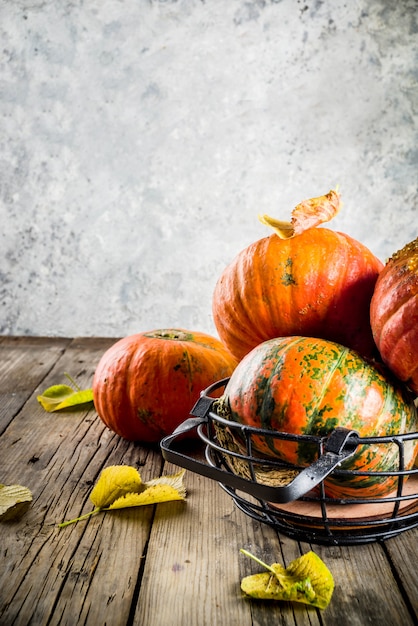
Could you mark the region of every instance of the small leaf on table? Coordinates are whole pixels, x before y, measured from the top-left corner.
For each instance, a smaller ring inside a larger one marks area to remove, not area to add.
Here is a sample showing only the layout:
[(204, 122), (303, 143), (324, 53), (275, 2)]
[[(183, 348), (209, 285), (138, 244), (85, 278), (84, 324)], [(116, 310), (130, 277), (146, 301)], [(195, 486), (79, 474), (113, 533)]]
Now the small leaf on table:
[(15, 484), (13, 485), (6, 485), (0, 484), (0, 521), (8, 521), (16, 519), (22, 515), (29, 507), (32, 500), (32, 494), (30, 490), (23, 486)]
[(177, 500), (184, 500), (186, 496), (186, 491), (183, 484), (184, 469), (173, 475), (158, 477), (148, 482), (143, 482), (137, 469), (130, 466), (120, 465), (118, 466), (109, 466), (102, 471), (97, 482), (90, 495), (90, 499), (96, 508), (88, 513), (70, 521), (63, 522), (57, 525), (61, 528), (73, 523), (86, 519), (92, 515), (105, 511), (159, 503)]
[(325, 610), (331, 599), (334, 588), (333, 576), (319, 556), (312, 551), (296, 559), (286, 568), (277, 563), (270, 565), (264, 563), (245, 550), (240, 551), (252, 558), (269, 571), (242, 578), (241, 589), (245, 594), (254, 598), (261, 599), (301, 602)]
[(43, 392), (43, 394), (37, 396), (37, 399), (46, 412), (52, 412), (67, 408), (76, 407), (93, 403), (93, 394), (92, 389), (80, 390), (75, 390), (70, 386), (62, 384), (58, 384), (50, 387)]

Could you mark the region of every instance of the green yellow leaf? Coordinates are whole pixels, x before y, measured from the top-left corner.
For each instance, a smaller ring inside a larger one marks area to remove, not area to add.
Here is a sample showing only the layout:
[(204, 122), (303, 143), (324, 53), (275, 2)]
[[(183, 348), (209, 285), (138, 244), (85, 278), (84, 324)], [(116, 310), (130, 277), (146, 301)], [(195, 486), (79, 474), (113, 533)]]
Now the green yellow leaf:
[(116, 466), (109, 466), (102, 471), (97, 482), (90, 495), (90, 499), (96, 507), (103, 508), (108, 507), (116, 500), (131, 493), (138, 493), (145, 488), (137, 469), (133, 467), (125, 465), (120, 465)]
[(19, 518), (29, 507), (32, 500), (32, 493), (28, 488), (16, 484), (7, 486), (0, 484), (0, 521), (8, 521)]
[(240, 551), (251, 557), (269, 571), (242, 578), (241, 589), (246, 595), (259, 599), (290, 601), (304, 603), (322, 609), (327, 607), (331, 599), (334, 588), (333, 576), (323, 561), (312, 551), (291, 562), (287, 569), (277, 563), (270, 565), (264, 563), (245, 550)]
[(38, 401), (47, 412), (52, 412), (74, 407), (80, 407), (80, 405), (88, 405), (93, 403), (93, 394), (92, 389), (80, 390), (75, 390), (71, 387), (63, 384), (54, 385), (46, 389), (42, 394), (37, 396)]

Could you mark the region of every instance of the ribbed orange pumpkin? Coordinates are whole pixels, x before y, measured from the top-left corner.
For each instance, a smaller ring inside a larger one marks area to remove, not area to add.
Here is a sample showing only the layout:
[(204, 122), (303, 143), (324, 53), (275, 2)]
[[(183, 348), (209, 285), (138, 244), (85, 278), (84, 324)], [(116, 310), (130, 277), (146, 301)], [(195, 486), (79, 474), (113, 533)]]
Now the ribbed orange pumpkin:
[(93, 380), (93, 394), (96, 411), (107, 427), (125, 439), (146, 442), (158, 442), (162, 437), (171, 433), (189, 414), (201, 391), (214, 382), (231, 374), (237, 362), (219, 340), (207, 334), (180, 329), (164, 329), (136, 334), (119, 340), (104, 353), (96, 369)]
[(378, 349), (383, 360), (398, 378), (403, 381), (418, 395), (418, 237), (392, 256), (387, 262), (376, 283), (374, 293), (371, 301), (370, 316), (373, 335)]
[[(228, 407), (231, 420), (248, 426), (297, 435), (326, 436), (338, 426), (359, 432), (360, 437), (378, 437), (418, 431), (418, 416), (412, 398), (399, 382), (393, 383), (379, 370), (348, 348), (326, 340), (302, 337), (287, 337), (268, 340), (255, 348), (238, 364), (224, 391), (223, 402)], [(366, 498), (384, 496), (396, 488), (397, 478), (392, 476), (366, 476), (350, 474), (339, 476), (334, 475), (325, 481), (327, 495), (334, 497)], [(359, 445), (353, 456), (345, 460), (339, 469), (372, 472), (399, 472), (399, 447), (394, 443), (379, 444)], [(306, 466), (311, 464), (317, 453), (316, 447), (305, 441), (298, 442), (258, 435), (252, 440), (259, 457), (277, 457), (296, 466)], [(411, 469), (418, 449), (418, 439), (404, 443), (405, 469)]]
[(213, 317), (220, 339), (239, 360), (259, 343), (278, 336), (301, 335), (318, 337), (333, 340), (356, 350), (365, 356), (372, 356), (375, 348), (370, 326), (369, 307), (375, 284), (383, 265), (365, 246), (347, 235), (315, 226), (333, 216), (339, 209), (340, 197), (333, 190), (328, 195), (302, 202), (292, 213), (292, 223), (285, 234), (286, 224), (267, 218), (266, 222), (274, 226), (278, 225), (277, 232), (252, 244), (238, 254), (220, 276), (213, 293)]

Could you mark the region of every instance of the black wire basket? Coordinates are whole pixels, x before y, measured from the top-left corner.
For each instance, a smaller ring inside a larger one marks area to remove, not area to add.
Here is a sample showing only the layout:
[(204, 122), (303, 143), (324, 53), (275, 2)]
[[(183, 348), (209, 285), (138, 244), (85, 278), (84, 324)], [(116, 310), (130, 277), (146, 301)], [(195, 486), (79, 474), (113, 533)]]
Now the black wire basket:
[[(244, 426), (228, 420), (220, 414), (219, 393), (227, 384), (228, 379), (223, 379), (207, 388), (191, 411), (191, 416), (172, 433), (161, 441), (161, 452), (167, 461), (216, 481), (232, 498), (238, 508), (253, 519), (267, 524), (293, 539), (326, 545), (354, 545), (386, 540), (418, 525), (418, 468), (405, 469), (405, 449), (418, 441), (418, 432), (381, 437), (360, 437), (356, 431), (338, 427), (327, 436), (295, 435)], [(316, 460), (308, 467), (295, 467), (278, 459), (257, 456), (254, 439), (261, 436), (302, 443), (317, 447)], [(393, 482), (393, 491), (383, 497), (367, 498), (328, 497), (325, 482), (330, 479), (351, 479), (355, 476), (383, 480), (389, 476)], [(380, 472), (345, 470), (339, 466), (355, 453), (358, 446), (397, 446), (397, 471)], [(184, 447), (184, 437), (196, 433), (204, 446), (203, 456), (190, 453), (190, 446)]]

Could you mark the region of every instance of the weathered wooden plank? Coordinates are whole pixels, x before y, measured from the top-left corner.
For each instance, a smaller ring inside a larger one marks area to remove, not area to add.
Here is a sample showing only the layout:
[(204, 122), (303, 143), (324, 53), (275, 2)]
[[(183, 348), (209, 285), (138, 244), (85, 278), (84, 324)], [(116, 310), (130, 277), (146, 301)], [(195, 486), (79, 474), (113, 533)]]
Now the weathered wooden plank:
[(240, 589), (241, 579), (248, 574), (260, 571), (260, 566), (239, 552), (243, 547), (268, 562), (283, 562), (282, 545), (288, 545), (288, 552), (293, 552), (291, 560), (300, 555), (299, 544), (286, 538), (279, 540), (275, 531), (266, 525), (254, 522), (235, 507), (232, 500), (217, 484), (203, 477), (187, 473), (185, 478), (189, 493), (185, 510), (177, 504), (178, 515), (174, 515), (172, 507), (169, 511), (158, 507), (152, 530), (142, 585), (134, 622), (146, 626), (158, 623), (179, 626), (186, 623), (203, 625), (250, 625), (267, 626), (276, 622), (285, 625), (313, 626), (320, 623), (317, 610), (289, 603), (256, 602), (244, 597)]
[[(368, 623), (376, 623), (386, 626), (391, 626), (395, 624), (410, 625), (417, 623), (411, 615), (410, 611), (397, 584), (398, 573), (392, 568), (385, 555), (385, 549), (389, 544), (394, 551), (402, 539), (406, 546), (416, 545), (415, 530), (387, 542), (384, 546), (379, 543), (351, 547), (345, 546), (326, 546), (297, 542), (282, 535), (276, 554), (270, 555), (269, 543), (262, 543), (262, 533), (255, 544), (258, 548), (257, 555), (266, 562), (277, 560), (286, 566), (294, 559), (312, 549), (322, 558), (334, 576), (335, 588), (332, 600), (328, 608), (318, 612), (320, 619), (319, 623), (324, 626), (345, 625), (361, 626)], [(297, 625), (316, 623), (313, 609), (306, 609), (309, 613), (309, 619), (304, 612), (304, 607), (297, 605), (290, 605), (283, 609), (284, 616), (281, 623), (288, 624), (289, 614), (293, 611)], [(269, 625), (269, 619), (264, 614), (269, 611), (268, 604), (253, 603), (253, 615), (257, 624)], [(245, 575), (259, 571), (256, 565), (250, 565), (251, 571), (246, 571)], [(416, 572), (409, 578), (412, 585), (417, 577)], [(416, 592), (412, 586), (408, 590), (410, 596)], [(405, 572), (412, 572), (408, 565), (404, 568)], [(413, 549), (409, 559), (415, 558)]]
[(173, 506), (158, 505), (151, 536), (134, 622), (143, 626), (159, 624), (169, 624), (173, 626), (181, 626), (185, 624), (214, 625), (252, 625), (250, 609), (240, 598), (239, 557), (240, 537), (239, 516), (230, 499), (221, 490), (217, 484), (202, 477), (188, 472), (184, 480), (188, 491), (187, 504), (177, 503)]
[(39, 385), (69, 344), (71, 339), (32, 338), (24, 337), (2, 337), (0, 345), (0, 378), (1, 382), (0, 395), (0, 433), (4, 430), (32, 393), (34, 388)]
[[(12, 414), (0, 408), (4, 426), (0, 438), (0, 482), (26, 484), (34, 494), (33, 506), (20, 520), (2, 524), (0, 583), (0, 624), (7, 626), (108, 624), (126, 626), (165, 624), (265, 626), (278, 622), (284, 626), (359, 626), (367, 623), (412, 625), (417, 622), (417, 580), (416, 555), (418, 529), (403, 534), (385, 543), (354, 547), (320, 546), (296, 542), (253, 520), (239, 511), (217, 483), (187, 471), (185, 481), (188, 492), (187, 503), (175, 503), (104, 513), (60, 530), (56, 523), (93, 510), (88, 496), (101, 470), (112, 463), (138, 466), (145, 481), (163, 471), (168, 474), (178, 468), (164, 464), (158, 449), (127, 442), (107, 430), (93, 410), (47, 414), (36, 401), (36, 395), (50, 385), (65, 381), (64, 373), (68, 371), (82, 388), (90, 386), (98, 360), (115, 339), (48, 340), (27, 338), (2, 338), (0, 349), (9, 355), (7, 367), (0, 359), (0, 394), (21, 392), (21, 397), (11, 396)], [(241, 596), (240, 583), (241, 578), (262, 568), (239, 552), (242, 546), (266, 561), (287, 563), (313, 548), (328, 565), (337, 584), (331, 604), (324, 612), (291, 603), (257, 602)]]
[[(333, 599), (323, 616), (323, 625), (328, 626), (350, 624), (350, 626), (362, 626), (366, 624), (378, 624), (384, 626), (391, 626), (395, 624), (412, 625), (416, 623), (409, 612), (398, 586), (392, 568), (385, 555), (385, 551), (379, 542), (360, 546), (324, 547), (315, 545), (315, 550), (328, 565), (334, 576), (336, 586)], [(391, 539), (394, 548), (399, 538)]]
[(409, 601), (411, 605), (411, 610), (415, 616), (416, 623), (418, 623), (418, 527), (400, 535), (392, 540), (386, 542), (384, 546), (396, 575), (399, 579), (400, 583), (404, 589)]
[[(214, 624), (246, 624), (251, 613), (251, 624), (266, 626), (271, 623), (307, 625), (320, 624), (327, 626), (348, 624), (358, 626), (367, 623), (378, 623), (384, 626), (399, 624), (411, 625), (415, 623), (397, 585), (396, 578), (380, 544), (350, 547), (326, 546), (302, 544), (282, 535), (278, 537), (271, 528), (253, 521), (233, 507), (231, 500), (215, 483), (188, 473), (189, 495), (186, 514), (167, 517), (156, 513), (135, 620), (140, 624), (167, 623), (170, 615), (172, 625), (185, 623)], [(324, 611), (290, 603), (260, 602), (241, 598), (239, 583), (243, 576), (261, 571), (260, 566), (238, 553), (243, 546), (267, 562), (280, 562), (287, 565), (294, 559), (312, 549), (326, 562), (334, 576), (336, 586), (331, 605)], [(165, 601), (158, 603), (157, 596), (164, 597)]]
[[(0, 474), (5, 484), (20, 482), (32, 490), (34, 497), (32, 507), (22, 519), (2, 526), (2, 568), (0, 574), (1, 603), (0, 624), (84, 624), (100, 623), (125, 624), (128, 619), (145, 545), (148, 539), (152, 517), (152, 507), (103, 514), (84, 522), (59, 530), (56, 522), (75, 517), (94, 508), (88, 497), (102, 467), (114, 464), (131, 464), (139, 467), (145, 481), (161, 472), (161, 456), (154, 451), (125, 441), (108, 431), (93, 410), (75, 413), (46, 414), (35, 399), (40, 389), (36, 389), (0, 439)], [(42, 387), (59, 382), (64, 371), (69, 371), (82, 387), (90, 384), (95, 366), (103, 351), (103, 342), (74, 341), (42, 383)]]

